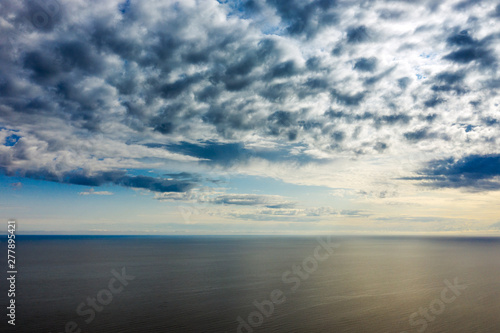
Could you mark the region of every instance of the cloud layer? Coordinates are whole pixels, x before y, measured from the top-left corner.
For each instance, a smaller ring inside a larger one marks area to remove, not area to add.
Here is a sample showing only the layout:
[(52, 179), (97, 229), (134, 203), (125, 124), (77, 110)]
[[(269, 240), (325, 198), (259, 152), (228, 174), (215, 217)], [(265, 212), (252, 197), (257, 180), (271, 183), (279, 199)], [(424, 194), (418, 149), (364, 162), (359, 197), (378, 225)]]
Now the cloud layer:
[[(499, 7), (487, 1), (462, 2), (458, 1), (336, 1), (330, 0), (296, 1), (253, 0), (245, 1), (52, 1), (3, 2), (0, 6), (1, 17), (0, 74), (0, 168), (6, 174), (66, 183), (93, 186), (112, 184), (164, 193), (187, 192), (200, 185), (200, 180), (139, 175), (138, 170), (158, 169), (181, 171), (188, 165), (204, 169), (237, 167), (255, 159), (276, 163), (289, 163), (300, 166), (334, 160), (374, 159), (381, 155), (396, 156), (426, 150), (433, 161), (422, 172), (438, 187), (468, 187), (480, 190), (498, 190), (498, 162), (500, 130), (498, 61), (499, 57)], [(241, 205), (259, 198), (219, 198), (223, 203)]]

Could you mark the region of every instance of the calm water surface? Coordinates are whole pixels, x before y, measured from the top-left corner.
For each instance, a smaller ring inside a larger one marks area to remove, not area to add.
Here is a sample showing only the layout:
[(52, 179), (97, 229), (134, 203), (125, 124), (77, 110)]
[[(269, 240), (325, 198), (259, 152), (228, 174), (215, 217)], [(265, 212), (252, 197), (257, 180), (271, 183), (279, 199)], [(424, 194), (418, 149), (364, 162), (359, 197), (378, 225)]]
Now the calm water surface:
[[(0, 326), (1, 331), (32, 332), (65, 332), (65, 325), (73, 320), (81, 332), (239, 332), (338, 332), (472, 332), (500, 333), (500, 239), (468, 238), (331, 237), (330, 242), (339, 246), (329, 254), (316, 238), (282, 237), (146, 237), (21, 236), (17, 239), (16, 328), (7, 327), (5, 314)], [(128, 278), (122, 285), (111, 272), (121, 275), (123, 267)], [(459, 285), (451, 291), (445, 280)], [(271, 302), (273, 290), (278, 296), (276, 305)], [(6, 239), (2, 238), (0, 246), (6, 252)], [(5, 279), (0, 294), (7, 295)], [(7, 297), (1, 297), (2, 307), (7, 306)], [(96, 299), (96, 311), (88, 302)], [(6, 259), (2, 255), (1, 266), (6, 268)], [(264, 306), (259, 313), (255, 301)], [(315, 252), (323, 261), (314, 259)]]

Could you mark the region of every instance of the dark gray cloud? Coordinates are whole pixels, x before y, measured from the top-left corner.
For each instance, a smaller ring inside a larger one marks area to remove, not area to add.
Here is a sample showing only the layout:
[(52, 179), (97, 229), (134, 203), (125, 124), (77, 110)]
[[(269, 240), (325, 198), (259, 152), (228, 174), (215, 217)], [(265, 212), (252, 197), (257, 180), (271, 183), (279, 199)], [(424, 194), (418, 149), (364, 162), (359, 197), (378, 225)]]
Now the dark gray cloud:
[(285, 111), (276, 111), (268, 117), (268, 124), (271, 135), (280, 135), (283, 131), (287, 131), (291, 127), (296, 124), (297, 115), (293, 113)]
[(498, 37), (490, 34), (481, 40), (474, 39), (467, 30), (463, 30), (454, 34), (447, 38), (447, 43), (456, 50), (444, 56), (444, 59), (461, 64), (465, 64), (473, 62), (477, 62), (484, 67), (491, 67), (496, 65), (497, 59), (493, 51), (490, 48), (491, 42)]
[(491, 117), (485, 117), (481, 119), (483, 124), (484, 124), (488, 126), (500, 125), (500, 121), (498, 119)]
[[(80, 170), (67, 172), (61, 174), (48, 170), (41, 169), (37, 170), (18, 170), (5, 173), (10, 176), (21, 176), (33, 179), (77, 185), (90, 186), (117, 185), (126, 187), (149, 190), (155, 192), (185, 192), (199, 185), (191, 179), (177, 179), (154, 177), (138, 175), (128, 175), (124, 170), (107, 171), (90, 174)], [(6, 172), (5, 169), (0, 171)]]
[(388, 148), (388, 145), (386, 143), (382, 142), (377, 142), (374, 147), (375, 150), (381, 153), (382, 152)]
[(401, 77), (403, 78), (399, 78), (397, 81), (398, 86), (403, 90), (407, 88), (411, 81), (411, 79), (407, 77)]
[[(239, 143), (224, 143), (212, 142), (202, 142), (198, 144), (184, 142), (163, 146), (170, 151), (176, 152), (206, 160), (206, 163), (210, 163), (228, 166), (247, 161), (254, 155), (254, 152), (245, 148), (243, 144)], [(152, 147), (161, 147), (164, 145), (159, 145), (151, 144)]]
[(385, 124), (391, 125), (400, 124), (408, 124), (412, 118), (409, 116), (405, 114), (393, 114), (391, 115), (387, 115), (379, 116), (375, 118), (376, 124), (379, 126)]
[(496, 17), (500, 17), (500, 4), (496, 6), (494, 11), (491, 14), (491, 16)]
[(198, 184), (188, 181), (181, 181), (165, 179), (158, 178), (145, 176), (125, 176), (118, 179), (116, 184), (127, 187), (137, 188), (150, 190), (156, 192), (185, 192), (191, 189)]
[(331, 94), (333, 98), (335, 98), (338, 103), (341, 104), (348, 106), (358, 106), (366, 96), (366, 92), (351, 93), (343, 93), (336, 90), (332, 90)]
[(187, 172), (178, 172), (180, 173), (175, 173), (165, 174), (164, 176), (168, 178), (169, 179), (179, 180), (188, 181), (197, 182), (201, 181), (201, 175)]
[(376, 69), (377, 65), (377, 58), (373, 57), (369, 58), (360, 58), (355, 61), (353, 68), (359, 71), (368, 72), (372, 72)]
[(347, 43), (355, 44), (370, 41), (372, 37), (370, 31), (365, 25), (361, 25), (361, 26), (350, 27), (347, 31)]
[(329, 118), (336, 119), (341, 119), (346, 121), (349, 123), (372, 120), (376, 129), (386, 125), (407, 124), (412, 120), (412, 117), (408, 115), (403, 113), (399, 113), (387, 115), (377, 115), (373, 113), (369, 112), (365, 112), (361, 114), (349, 113), (349, 112), (329, 110), (323, 114)]
[(273, 67), (270, 72), (269, 74), (270, 78), (271, 78), (289, 77), (299, 73), (297, 67), (293, 61), (285, 61), (287, 62), (280, 63)]
[(291, 150), (298, 147), (290, 145), (283, 145), (279, 148), (267, 149), (262, 148), (258, 149), (251, 149), (247, 148), (241, 143), (223, 143), (207, 141), (205, 142), (194, 143), (182, 142), (168, 145), (154, 144), (146, 144), (150, 147), (159, 147), (167, 149), (170, 151), (180, 153), (201, 159), (201, 163), (209, 165), (215, 165), (225, 167), (229, 167), (242, 164), (243, 165), (247, 164), (252, 159), (256, 158), (266, 160), (272, 162), (278, 162), (282, 161), (299, 164), (318, 163), (325, 162), (325, 159), (320, 159), (305, 155), (295, 155), (291, 153)]
[(480, 5), (483, 1), (481, 0), (463, 0), (454, 5), (453, 8), (458, 11), (463, 11), (467, 10), (476, 5)]
[(436, 138), (438, 135), (434, 132), (430, 132), (428, 128), (423, 128), (421, 129), (404, 133), (404, 137), (409, 141), (414, 142)]
[(465, 86), (463, 82), (466, 74), (463, 70), (458, 72), (443, 72), (438, 74), (435, 78), (434, 83), (431, 87), (432, 90), (436, 92), (454, 92), (457, 94), (465, 94), (468, 90), (466, 86)]
[(400, 10), (393, 10), (385, 8), (378, 11), (379, 16), (381, 19), (388, 20), (397, 20), (403, 17), (405, 13), (404, 11)]
[(421, 176), (412, 178), (416, 180), (426, 180), (424, 185), (436, 187), (449, 188), (467, 188), (476, 191), (500, 190), (500, 155), (469, 155), (459, 159), (452, 158), (432, 161), (428, 163), (427, 167), (420, 171)]
[[(337, 12), (330, 10), (335, 8), (338, 4), (338, 0), (322, 0), (304, 1), (292, 0), (285, 2), (277, 0), (265, 0), (268, 4), (275, 8), (278, 14), (284, 23), (286, 31), (291, 35), (300, 35), (304, 34), (308, 37), (314, 36), (319, 30), (328, 26), (337, 24), (339, 20)], [(249, 1), (250, 5), (254, 5), (256, 1)]]
[(438, 115), (434, 113), (430, 113), (432, 114), (422, 115), (420, 115), (419, 118), (423, 121), (427, 122), (428, 123), (433, 123), (438, 117)]
[(424, 102), (424, 106), (427, 108), (433, 108), (441, 104), (446, 102), (446, 100), (438, 95), (434, 95), (425, 101)]

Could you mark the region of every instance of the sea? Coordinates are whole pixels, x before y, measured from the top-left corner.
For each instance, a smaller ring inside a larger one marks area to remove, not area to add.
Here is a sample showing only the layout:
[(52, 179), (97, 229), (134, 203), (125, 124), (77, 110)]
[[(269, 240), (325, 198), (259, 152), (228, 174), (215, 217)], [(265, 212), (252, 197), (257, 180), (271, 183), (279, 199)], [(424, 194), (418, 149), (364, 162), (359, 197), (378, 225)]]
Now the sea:
[[(7, 238), (0, 238), (2, 277), (0, 296), (2, 312), (0, 332), (233, 332), (298, 332), (302, 333), (331, 332), (407, 333), (411, 332), (500, 333), (500, 238), (477, 237), (325, 236), (312, 237), (278, 236), (21, 236), (16, 237), (15, 297), (8, 297), (12, 280), (7, 272)], [(9, 324), (9, 301), (15, 299), (15, 325)]]

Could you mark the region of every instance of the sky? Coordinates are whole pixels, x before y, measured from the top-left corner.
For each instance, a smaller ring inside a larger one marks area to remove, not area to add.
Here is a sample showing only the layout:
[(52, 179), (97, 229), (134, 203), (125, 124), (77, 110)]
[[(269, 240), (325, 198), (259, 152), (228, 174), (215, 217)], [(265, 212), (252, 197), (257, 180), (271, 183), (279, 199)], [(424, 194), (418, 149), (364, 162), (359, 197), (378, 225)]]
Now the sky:
[(16, 218), (21, 233), (102, 234), (461, 234), (500, 235), (500, 72), (500, 5), (493, 1), (467, 1), (205, 0), (160, 1), (35, 0), (0, 2), (0, 219)]

